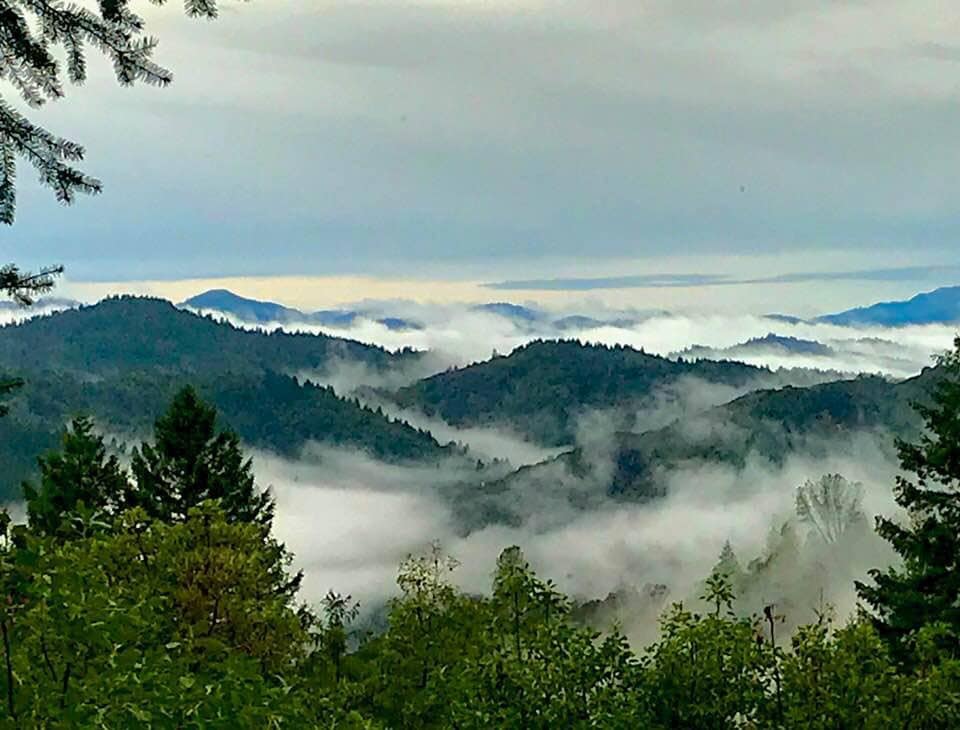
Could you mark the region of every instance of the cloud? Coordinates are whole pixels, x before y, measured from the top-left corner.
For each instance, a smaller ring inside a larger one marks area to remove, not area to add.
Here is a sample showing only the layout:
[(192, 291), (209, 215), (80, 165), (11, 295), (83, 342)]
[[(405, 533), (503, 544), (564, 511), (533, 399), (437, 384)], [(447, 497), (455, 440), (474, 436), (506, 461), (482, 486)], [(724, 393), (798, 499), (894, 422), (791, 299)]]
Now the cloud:
[[(583, 300), (554, 305), (525, 302), (528, 317), (514, 317), (488, 310), (478, 310), (474, 304), (434, 304), (400, 300), (366, 301), (346, 306), (367, 313), (341, 328), (296, 322), (248, 324), (234, 317), (223, 317), (235, 325), (267, 330), (276, 329), (329, 334), (381, 346), (393, 351), (408, 348), (430, 354), (403, 368), (383, 373), (352, 362), (333, 361), (322, 371), (291, 373), (333, 386), (339, 392), (348, 393), (364, 388), (394, 389), (451, 367), (460, 367), (489, 359), (494, 352), (505, 354), (536, 339), (573, 339), (588, 343), (629, 346), (659, 355), (737, 360), (761, 367), (822, 371), (833, 374), (880, 373), (895, 377), (910, 377), (932, 364), (933, 356), (951, 348), (957, 329), (956, 325), (918, 325), (898, 327), (853, 327), (745, 314), (707, 313), (675, 313), (606, 306), (602, 301)], [(418, 323), (418, 329), (392, 330), (375, 320), (381, 317), (398, 317)], [(815, 374), (796, 373), (783, 378), (798, 385), (818, 382)], [(797, 347), (767, 339), (770, 334), (783, 341), (793, 338)]]
[(849, 281), (881, 282), (886, 281), (921, 281), (925, 279), (941, 280), (945, 277), (960, 275), (960, 266), (939, 265), (919, 267), (914, 266), (855, 271), (843, 271), (801, 272), (763, 277), (746, 278), (713, 274), (659, 274), (612, 277), (504, 281), (485, 284), (487, 288), (496, 290), (557, 291), (582, 291), (600, 289), (691, 287), (730, 286), (756, 284), (803, 283)]
[(526, 257), (552, 269), (554, 259), (604, 260), (675, 255), (817, 252), (843, 247), (889, 256), (905, 247), (946, 260), (957, 230), (955, 169), (958, 111), (954, 70), (914, 52), (954, 44), (941, 5), (933, 1), (810, 3), (602, 2), (299, 2), (279, 1), (241, 6), (212, 24), (190, 23), (173, 7), (145, 9), (149, 27), (161, 37), (159, 60), (174, 68), (177, 80), (169, 90), (116, 88), (107, 65), (91, 62), (91, 82), (36, 115), (45, 125), (87, 143), (89, 170), (105, 180), (105, 195), (65, 211), (25, 178), (17, 236), (5, 250), (16, 261), (62, 261), (78, 278), (157, 278), (225, 274), (401, 274), (447, 265), (464, 269), (494, 262), (527, 278)]

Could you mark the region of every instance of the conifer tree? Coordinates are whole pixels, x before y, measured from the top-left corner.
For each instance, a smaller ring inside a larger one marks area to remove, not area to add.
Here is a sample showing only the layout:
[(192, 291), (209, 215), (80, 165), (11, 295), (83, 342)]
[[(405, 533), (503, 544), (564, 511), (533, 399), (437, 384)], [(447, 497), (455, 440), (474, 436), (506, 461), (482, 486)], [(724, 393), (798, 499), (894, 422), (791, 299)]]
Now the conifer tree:
[(179, 522), (185, 520), (190, 509), (209, 499), (219, 499), (229, 520), (255, 522), (270, 526), (274, 511), (274, 502), (269, 493), (259, 489), (255, 482), (250, 459), (244, 457), (237, 434), (228, 430), (217, 432), (215, 408), (202, 401), (194, 389), (188, 386), (178, 392), (167, 412), (156, 420), (154, 444), (146, 443), (134, 450), (131, 467), (136, 483), (132, 501), (153, 516), (168, 522)]
[(61, 450), (39, 458), (38, 462), (41, 476), (39, 490), (28, 484), (24, 484), (24, 494), (27, 504), (30, 527), (39, 534), (55, 535), (69, 529), (71, 520), (81, 505), (93, 512), (115, 513), (122, 507), (125, 496), (129, 489), (129, 481), (116, 456), (108, 456), (102, 436), (95, 433), (92, 420), (86, 417), (77, 417), (63, 435)]
[(928, 625), (939, 624), (952, 633), (953, 648), (960, 651), (960, 339), (955, 340), (955, 350), (939, 359), (941, 378), (934, 389), (931, 404), (915, 406), (925, 421), (926, 431), (917, 443), (898, 443), (902, 470), (913, 477), (898, 476), (895, 492), (896, 501), (907, 513), (907, 522), (878, 517), (877, 530), (903, 558), (903, 567), (871, 571), (872, 585), (858, 583), (859, 594), (873, 610), (875, 622), (881, 634), (898, 649), (903, 649), (902, 640)]

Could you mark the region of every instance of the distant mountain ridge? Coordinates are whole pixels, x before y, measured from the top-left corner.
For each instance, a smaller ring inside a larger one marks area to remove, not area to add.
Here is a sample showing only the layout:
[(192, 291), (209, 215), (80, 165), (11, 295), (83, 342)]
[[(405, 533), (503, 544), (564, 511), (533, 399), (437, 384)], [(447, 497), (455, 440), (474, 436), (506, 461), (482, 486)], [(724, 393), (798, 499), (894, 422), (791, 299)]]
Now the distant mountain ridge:
[(834, 349), (827, 345), (817, 341), (769, 333), (765, 336), (752, 338), (732, 346), (723, 348), (715, 348), (699, 345), (694, 345), (675, 354), (680, 356), (709, 359), (737, 359), (747, 356), (762, 354), (783, 354), (806, 355), (818, 357), (828, 357), (836, 353)]
[[(398, 331), (423, 329), (424, 325), (410, 318), (391, 315), (380, 310), (366, 309), (333, 309), (308, 312), (273, 302), (246, 298), (225, 289), (213, 289), (185, 300), (176, 306), (202, 312), (215, 312), (234, 317), (247, 323), (270, 325), (275, 324), (285, 325), (308, 324), (346, 329), (363, 320), (376, 322), (391, 330)], [(542, 335), (551, 331), (557, 334), (578, 330), (594, 329), (605, 326), (630, 327), (649, 317), (652, 313), (632, 313), (618, 314), (603, 318), (578, 314), (560, 316), (533, 306), (500, 301), (471, 305), (469, 311), (506, 320), (519, 329)]]
[(360, 311), (348, 310), (325, 310), (306, 312), (269, 301), (263, 301), (246, 298), (224, 289), (216, 289), (207, 291), (181, 302), (179, 306), (201, 311), (213, 311), (232, 316), (245, 322), (263, 324), (311, 324), (336, 328), (345, 328), (364, 318), (374, 321), (391, 330), (398, 331), (420, 329), (421, 324), (397, 317), (376, 317)]
[(960, 286), (952, 286), (918, 294), (909, 300), (884, 302), (818, 317), (813, 321), (817, 323), (845, 326), (876, 326), (893, 327), (909, 325), (934, 324), (960, 324)]

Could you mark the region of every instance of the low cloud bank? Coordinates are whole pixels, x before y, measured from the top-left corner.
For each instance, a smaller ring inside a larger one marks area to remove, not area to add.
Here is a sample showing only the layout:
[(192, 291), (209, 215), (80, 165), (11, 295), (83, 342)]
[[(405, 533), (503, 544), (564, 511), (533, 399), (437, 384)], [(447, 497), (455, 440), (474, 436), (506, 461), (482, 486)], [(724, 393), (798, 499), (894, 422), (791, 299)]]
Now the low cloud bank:
[[(895, 513), (891, 490), (896, 467), (885, 448), (874, 437), (862, 436), (841, 445), (825, 458), (790, 457), (781, 467), (753, 458), (743, 470), (712, 464), (693, 464), (668, 473), (669, 496), (642, 505), (607, 502), (593, 509), (556, 511), (552, 520), (536, 520), (536, 512), (519, 526), (492, 525), (461, 537), (452, 510), (440, 491), (442, 485), (463, 476), (453, 465), (425, 468), (389, 466), (343, 452), (317, 450), (310, 461), (294, 463), (259, 453), (255, 460), (260, 483), (272, 485), (278, 500), (277, 533), (297, 555), (297, 565), (305, 569), (305, 599), (317, 601), (330, 587), (353, 594), (371, 608), (395, 593), (396, 567), (402, 559), (437, 540), (463, 564), (456, 577), (464, 590), (486, 592), (497, 554), (508, 545), (519, 544), (541, 575), (555, 579), (560, 589), (582, 600), (604, 597), (614, 591), (663, 584), (671, 600), (695, 598), (701, 581), (708, 575), (728, 540), (744, 564), (782, 549), (770, 542), (788, 523), (799, 536), (802, 555), (761, 576), (750, 593), (755, 604), (762, 599), (786, 602), (799, 620), (809, 620), (819, 601), (831, 602), (845, 616), (854, 606), (853, 578), (864, 577), (869, 567), (888, 564), (893, 556), (871, 530), (841, 554), (816, 547), (795, 518), (795, 492), (800, 483), (834, 471), (865, 485), (864, 512), (869, 516)], [(656, 615), (640, 616), (630, 635), (647, 640)], [(553, 509), (546, 494), (526, 494), (532, 509)]]
[[(737, 360), (772, 368), (802, 368), (851, 373), (881, 373), (896, 377), (911, 377), (930, 364), (934, 355), (949, 348), (959, 327), (947, 325), (917, 325), (894, 328), (874, 327), (858, 328), (753, 315), (675, 314), (634, 310), (615, 310), (591, 301), (562, 308), (546, 309), (539, 305), (492, 305), (485, 309), (470, 305), (431, 305), (395, 301), (363, 303), (357, 306), (364, 314), (341, 327), (292, 322), (248, 324), (231, 316), (224, 317), (238, 326), (322, 333), (354, 339), (396, 351), (406, 347), (433, 353), (425, 370), (437, 371), (488, 359), (495, 351), (503, 355), (536, 338), (567, 338), (608, 345), (627, 345), (661, 355)], [(392, 329), (376, 319), (395, 316), (417, 324), (415, 329)]]

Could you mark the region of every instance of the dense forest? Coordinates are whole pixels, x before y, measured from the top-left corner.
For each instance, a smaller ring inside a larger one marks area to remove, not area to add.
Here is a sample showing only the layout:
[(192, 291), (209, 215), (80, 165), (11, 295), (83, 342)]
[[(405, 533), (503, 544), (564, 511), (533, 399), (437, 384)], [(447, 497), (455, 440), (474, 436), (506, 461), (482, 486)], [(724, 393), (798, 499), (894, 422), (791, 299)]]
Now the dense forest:
[[(873, 728), (951, 728), (960, 723), (960, 619), (957, 607), (960, 464), (960, 339), (955, 352), (944, 358), (926, 405), (919, 406), (920, 436), (898, 446), (903, 470), (894, 494), (909, 519), (880, 518), (876, 528), (903, 560), (897, 568), (878, 567), (858, 583), (863, 609), (849, 622), (837, 623), (824, 605), (813, 622), (787, 630), (790, 620), (775, 603), (749, 615), (739, 610), (737, 592), (750, 582), (728, 548), (694, 600), (664, 608), (656, 641), (633, 648), (615, 626), (601, 634), (581, 622), (584, 611), (531, 569), (520, 547), (506, 547), (495, 566), (488, 593), (471, 595), (456, 588), (457, 561), (438, 547), (402, 562), (383, 631), (359, 632), (357, 600), (332, 591), (315, 607), (301, 605), (290, 553), (272, 536), (273, 500), (257, 486), (236, 434), (217, 425), (217, 412), (191, 388), (180, 389), (126, 469), (84, 417), (73, 420), (58, 449), (40, 458), (40, 478), (26, 490), (28, 521), (22, 526), (3, 519), (2, 704), (5, 727), (426, 727)], [(798, 491), (798, 509), (826, 542), (839, 539), (847, 529), (863, 529), (856, 488), (835, 476)]]
[(249, 331), (183, 311), (163, 300), (125, 297), (0, 328), (0, 377), (24, 381), (8, 417), (0, 422), (0, 458), (6, 467), (0, 477), (0, 497), (10, 499), (19, 494), (19, 483), (34, 472), (35, 455), (55, 446), (62, 428), (74, 414), (90, 415), (122, 441), (143, 436), (178, 388), (191, 383), (220, 409), (221, 417), (250, 445), (293, 457), (310, 441), (360, 450), (387, 461), (437, 461), (452, 455), (452, 447), (441, 445), (430, 435), (338, 395), (328, 388), (301, 381), (294, 373), (322, 369), (344, 358), (374, 370), (402, 366), (420, 356), (409, 351), (396, 354), (352, 341), (320, 335)]
[(507, 356), (496, 357), (472, 366), (438, 374), (401, 389), (391, 397), (402, 407), (418, 407), (429, 416), (436, 415), (457, 426), (499, 425), (508, 426), (533, 441), (549, 446), (568, 446), (576, 440), (576, 420), (585, 410), (611, 408), (633, 402), (641, 409), (644, 399), (658, 391), (685, 378), (714, 384), (746, 389), (777, 386), (781, 381), (770, 371), (734, 362), (672, 360), (623, 346), (609, 347), (569, 341), (536, 341), (518, 348)]

